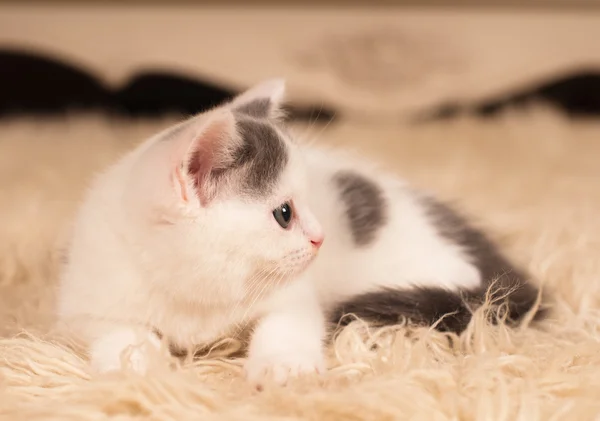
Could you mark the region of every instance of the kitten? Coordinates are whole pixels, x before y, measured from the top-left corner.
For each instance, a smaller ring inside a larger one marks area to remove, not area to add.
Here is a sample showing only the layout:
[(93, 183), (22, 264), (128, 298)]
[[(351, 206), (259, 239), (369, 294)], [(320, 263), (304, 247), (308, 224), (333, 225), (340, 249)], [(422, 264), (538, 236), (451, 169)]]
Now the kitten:
[(535, 305), (539, 293), (523, 272), (512, 266), (488, 239), (449, 208), (412, 189), (396, 177), (384, 173), (368, 163), (335, 151), (296, 143), (281, 123), (280, 107), (284, 93), (284, 82), (274, 79), (252, 89), (221, 106), (183, 122), (152, 137), (101, 174), (93, 182), (77, 215), (66, 266), (60, 282), (59, 317), (88, 342), (92, 366), (101, 371), (120, 370), (125, 349), (132, 350), (124, 361), (143, 373), (148, 363), (148, 353), (161, 337), (181, 349), (190, 349), (236, 333), (238, 326), (254, 322), (245, 369), (248, 379), (258, 385), (269, 379), (284, 384), (289, 376), (324, 371), (323, 346), (328, 321), (336, 323), (349, 312), (378, 324), (397, 323), (406, 318), (416, 323), (436, 324), (439, 329), (460, 332), (469, 322), (471, 305), (482, 302), (492, 281), (497, 280), (497, 291), (507, 295), (507, 317), (517, 321)]

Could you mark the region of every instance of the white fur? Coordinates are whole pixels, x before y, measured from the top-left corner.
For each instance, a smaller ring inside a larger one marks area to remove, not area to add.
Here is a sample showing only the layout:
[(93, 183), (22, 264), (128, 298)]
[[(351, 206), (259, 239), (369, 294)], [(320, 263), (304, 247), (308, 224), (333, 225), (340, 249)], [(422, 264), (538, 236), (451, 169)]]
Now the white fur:
[[(97, 177), (89, 189), (75, 222), (69, 257), (60, 284), (59, 317), (89, 343), (92, 363), (101, 372), (120, 368), (125, 350), (142, 344), (157, 347), (151, 331), (154, 327), (179, 346), (192, 347), (236, 333), (239, 327), (256, 320), (245, 369), (249, 379), (259, 385), (268, 378), (283, 384), (289, 376), (324, 370), (322, 343), (324, 336), (323, 311), (344, 298), (382, 286), (434, 285), (453, 289), (478, 285), (480, 275), (458, 247), (439, 236), (403, 182), (341, 152), (290, 144), (290, 160), (272, 196), (256, 202), (229, 194), (202, 205), (189, 177), (178, 178), (193, 150), (218, 129), (235, 141), (235, 131), (230, 108), (258, 98), (270, 98), (276, 107), (283, 97), (283, 81), (271, 81), (245, 93), (231, 103), (153, 137)], [(366, 173), (380, 184), (390, 205), (390, 219), (373, 244), (365, 248), (354, 247), (330, 177), (343, 168)], [(298, 219), (285, 231), (273, 220), (272, 209), (292, 198)], [(128, 354), (133, 368), (143, 372), (147, 366), (142, 347)], [(324, 232), (325, 240), (318, 254), (309, 240), (321, 239)], [(218, 158), (226, 159), (227, 147)]]
[[(320, 256), (309, 269), (315, 279), (321, 301), (326, 305), (380, 286), (399, 287), (422, 286), (440, 286), (452, 290), (477, 286), (480, 282), (480, 272), (468, 261), (467, 256), (458, 246), (439, 234), (407, 185), (396, 177), (387, 174), (369, 163), (342, 152), (330, 149), (321, 149), (311, 146), (304, 150), (309, 169), (311, 190), (310, 206), (326, 232), (327, 239), (320, 251)], [(362, 173), (377, 181), (386, 194), (390, 218), (374, 244), (366, 248), (357, 248), (352, 243), (345, 218), (344, 209), (336, 199), (331, 180), (334, 173), (344, 169)]]

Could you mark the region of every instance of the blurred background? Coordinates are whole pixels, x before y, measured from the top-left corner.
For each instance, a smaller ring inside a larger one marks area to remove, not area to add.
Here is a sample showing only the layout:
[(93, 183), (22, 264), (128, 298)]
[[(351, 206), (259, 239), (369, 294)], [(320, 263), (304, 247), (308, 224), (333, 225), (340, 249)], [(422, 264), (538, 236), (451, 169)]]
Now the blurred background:
[(569, 113), (595, 115), (600, 110), (600, 46), (600, 0), (526, 0), (282, 1), (278, 2), (240, 1), (203, 2), (199, 1), (35, 1), (0, 1), (0, 115), (42, 113), (91, 108), (124, 115), (154, 115), (172, 112), (195, 113), (267, 77), (282, 76), (288, 80), (289, 96), (296, 117), (329, 119), (333, 115), (365, 120), (409, 120), (433, 117), (450, 117), (464, 111), (488, 115), (508, 106), (519, 106), (533, 101), (545, 101)]

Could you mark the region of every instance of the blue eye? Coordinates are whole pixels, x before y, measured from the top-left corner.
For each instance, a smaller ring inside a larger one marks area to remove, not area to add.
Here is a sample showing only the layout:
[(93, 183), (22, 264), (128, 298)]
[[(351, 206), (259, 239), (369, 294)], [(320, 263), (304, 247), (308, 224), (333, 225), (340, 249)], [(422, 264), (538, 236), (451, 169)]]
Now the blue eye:
[(289, 226), (292, 218), (292, 209), (291, 205), (286, 201), (284, 204), (273, 210), (273, 215), (275, 219), (280, 226), (285, 229)]

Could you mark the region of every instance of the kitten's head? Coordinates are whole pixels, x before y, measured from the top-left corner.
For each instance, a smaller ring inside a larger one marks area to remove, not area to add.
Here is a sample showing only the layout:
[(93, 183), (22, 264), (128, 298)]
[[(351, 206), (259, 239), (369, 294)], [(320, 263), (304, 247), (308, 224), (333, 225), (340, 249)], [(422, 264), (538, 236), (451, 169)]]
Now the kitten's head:
[(307, 199), (308, 191), (306, 170), (300, 150), (280, 123), (280, 105), (284, 92), (284, 81), (272, 80), (249, 90), (228, 103), (186, 121), (155, 136), (141, 157), (134, 173), (137, 187), (135, 203), (143, 203), (154, 229), (154, 235), (163, 251), (181, 259), (181, 265), (195, 264), (194, 271), (197, 278), (206, 278), (222, 289), (243, 284), (248, 289), (277, 285), (294, 278), (314, 259), (324, 238), (321, 226), (309, 208)]

